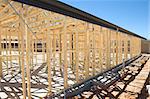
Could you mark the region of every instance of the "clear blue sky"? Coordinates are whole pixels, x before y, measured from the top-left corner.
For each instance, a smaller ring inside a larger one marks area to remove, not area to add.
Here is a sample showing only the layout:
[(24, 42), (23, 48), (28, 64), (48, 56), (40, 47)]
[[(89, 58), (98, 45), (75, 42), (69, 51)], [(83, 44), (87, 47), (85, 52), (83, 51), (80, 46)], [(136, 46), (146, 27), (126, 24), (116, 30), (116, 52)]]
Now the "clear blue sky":
[(61, 1), (72, 6), (87, 12), (105, 20), (122, 27), (128, 30), (144, 37), (150, 39), (150, 27), (149, 23), (150, 19), (150, 0), (58, 0)]

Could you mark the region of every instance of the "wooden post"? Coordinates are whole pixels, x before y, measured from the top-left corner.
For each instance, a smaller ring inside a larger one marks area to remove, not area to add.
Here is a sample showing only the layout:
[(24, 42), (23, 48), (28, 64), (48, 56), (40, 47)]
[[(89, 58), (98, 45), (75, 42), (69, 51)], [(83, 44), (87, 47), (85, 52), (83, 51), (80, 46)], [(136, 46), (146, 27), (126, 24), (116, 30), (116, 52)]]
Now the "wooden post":
[(137, 54), (137, 44), (136, 37), (134, 37), (134, 45), (135, 43), (134, 50), (134, 56), (138, 55)]
[(133, 55), (132, 54), (132, 36), (130, 34), (130, 57), (131, 59)]
[(74, 33), (72, 31), (71, 38), (71, 66), (72, 64), (73, 71), (75, 71), (74, 68), (74, 41), (75, 43), (74, 37)]
[(141, 39), (139, 37), (139, 54), (141, 54)]
[(110, 67), (113, 67), (114, 65), (114, 55), (115, 57), (114, 53), (115, 45), (114, 47), (115, 39), (115, 34), (113, 30), (110, 30)]
[(31, 83), (30, 78), (31, 80), (30, 73), (30, 64), (31, 66), (30, 61), (30, 32), (28, 30), (27, 25), (25, 25), (25, 29), (26, 39), (26, 66), (27, 80), (27, 87), (28, 99), (31, 99)]
[(95, 48), (96, 50), (95, 43), (95, 27), (96, 26), (92, 25), (93, 30), (92, 33), (93, 31), (92, 35), (93, 34), (92, 38), (93, 36), (92, 41), (93, 41), (92, 44), (92, 70), (93, 72), (92, 73), (94, 77), (96, 71), (95, 64), (96, 66), (95, 59)]
[(11, 72), (13, 71), (12, 61), (11, 50), (12, 52), (11, 43), (14, 43), (12, 42), (11, 41), (12, 37), (11, 39), (11, 33), (9, 32), (8, 31), (9, 35), (9, 39), (8, 37), (9, 41), (9, 56), (10, 66), (11, 70), (10, 68)]
[(119, 38), (120, 40), (118, 29), (117, 27), (116, 36), (116, 53), (115, 51), (116, 55), (116, 64), (119, 64), (119, 56), (118, 58), (119, 54), (119, 47), (120, 49), (119, 42), (120, 41)]
[(129, 58), (131, 58), (131, 35), (129, 35), (129, 40), (128, 45), (129, 43), (128, 48), (128, 52), (130, 56)]
[(135, 48), (134, 46), (135, 57), (137, 54), (137, 39), (138, 38), (134, 37), (135, 41)]
[[(78, 22), (75, 18), (75, 27), (76, 25), (75, 29), (77, 30), (76, 32), (74, 31), (76, 33), (72, 33), (75, 34), (75, 41), (73, 38), (74, 42), (71, 44), (75, 43), (75, 49), (74, 47), (75, 51), (75, 66), (76, 80), (77, 84), (79, 81), (79, 31), (78, 33), (77, 26), (77, 22)], [(73, 45), (72, 44), (72, 46), (73, 46)]]
[(22, 81), (23, 95), (23, 99), (26, 99), (26, 90), (25, 77), (25, 71), (24, 58), (24, 50), (25, 52), (24, 47), (24, 32), (21, 32), (21, 39), (22, 37), (21, 42), (21, 69), (22, 77)]
[(134, 45), (133, 47), (132, 45), (132, 56), (133, 58), (135, 56), (135, 38), (136, 37), (132, 36), (132, 44), (133, 46)]
[(102, 48), (103, 50), (102, 46), (103, 48), (102, 44), (103, 46), (102, 41), (103, 43), (102, 37), (103, 39), (102, 34), (102, 27), (100, 25), (99, 30), (99, 44), (98, 42), (99, 46), (99, 66), (98, 66), (100, 70), (99, 72), (101, 73), (102, 71)]
[(69, 42), (69, 54), (70, 58), (69, 56), (70, 60), (69, 58), (70, 62), (69, 61), (71, 68), (73, 71), (74, 73), (73, 60), (73, 50), (72, 46), (73, 48), (72, 43), (72, 34), (73, 36), (72, 32), (72, 30), (70, 34), (69, 32), (69, 40), (68, 38)]
[[(21, 52), (19, 55), (21, 56), (21, 67), (22, 81), (23, 95), (23, 99), (26, 99), (26, 89), (25, 76), (25, 65), (24, 54), (25, 48), (24, 47), (25, 41), (24, 43), (24, 38), (25, 34), (24, 36), (25, 32), (23, 31), (25, 28), (25, 26), (22, 20), (20, 18), (20, 35), (21, 41), (20, 39), (21, 46), (21, 50), (20, 48)], [(23, 11), (23, 8), (22, 9)], [(23, 17), (23, 14), (22, 15)]]
[(127, 34), (124, 34), (124, 58), (126, 61), (128, 56), (127, 49), (128, 51), (127, 47), (128, 49), (127, 45), (128, 46), (127, 40), (128, 42)]
[(53, 70), (55, 76), (56, 73), (56, 69), (55, 71), (56, 66), (55, 68), (56, 64), (55, 66), (56, 56), (56, 37), (57, 31), (53, 30), (53, 42), (52, 40), (53, 44), (53, 49), (52, 47), (53, 51), (52, 50), (53, 57), (53, 61), (54, 59), (53, 64)]
[(76, 32), (75, 33), (76, 39), (75, 43), (76, 45), (75, 49), (76, 47), (76, 55), (75, 53), (76, 57), (76, 69), (75, 70), (76, 74), (76, 78), (77, 84), (79, 81), (79, 70), (78, 72), (79, 68), (79, 49), (78, 45), (79, 47), (78, 42), (79, 42), (78, 37), (79, 37), (78, 34), (80, 33)]
[(51, 71), (52, 73), (51, 64), (51, 59), (52, 55), (51, 57), (52, 53), (52, 39), (50, 33), (49, 32), (51, 31), (45, 33), (47, 34), (46, 37), (46, 50), (47, 60), (48, 74), (48, 92), (49, 90), (48, 94), (51, 94)]
[(106, 58), (107, 62), (106, 64), (108, 65), (106, 65), (108, 70), (109, 68), (110, 70), (111, 65), (110, 67), (110, 30), (106, 30), (107, 36), (106, 35), (107, 41), (107, 55), (106, 53), (107, 57), (107, 60)]
[(130, 56), (130, 51), (129, 53), (130, 49), (130, 35), (127, 35), (127, 59), (130, 59), (129, 54)]
[(5, 41), (6, 39), (5, 43), (6, 41), (5, 45), (6, 44), (5, 48), (6, 46), (5, 56), (6, 54), (6, 59), (7, 63), (6, 61), (7, 67), (7, 74), (9, 74), (9, 70), (8, 61), (8, 41), (7, 43), (8, 37), (8, 32), (9, 31), (5, 30), (6, 37)]
[(107, 60), (106, 56), (107, 57), (106, 53), (107, 55), (107, 41), (106, 37), (107, 37), (106, 29), (105, 28), (101, 28), (103, 29), (103, 34), (102, 32), (103, 36), (103, 48), (102, 46), (103, 50), (102, 48), (103, 52), (102, 50), (103, 54), (102, 56), (103, 58), (103, 63), (102, 63), (104, 67), (103, 71), (104, 70), (108, 69), (107, 68), (106, 66), (107, 64), (106, 65), (107, 61), (106, 58)]
[(101, 67), (103, 72), (104, 70), (104, 68), (103, 67), (105, 59), (104, 58), (104, 52), (105, 54), (104, 49), (105, 48), (104, 45), (105, 40), (104, 35), (105, 35), (103, 27), (101, 27)]
[(34, 44), (35, 46), (34, 50), (35, 48), (35, 64), (37, 64), (37, 57), (38, 53), (37, 46), (38, 43), (36, 42), (39, 41), (35, 38)]
[[(109, 56), (108, 56), (110, 59), (110, 64), (109, 68), (111, 68), (113, 64), (113, 44), (112, 44), (114, 40), (114, 34), (111, 39), (110, 35), (113, 33), (112, 31), (108, 29), (109, 34), (108, 32), (108, 39), (107, 37), (108, 42), (108, 46), (109, 50), (108, 48), (109, 53), (108, 54)], [(109, 55), (109, 54), (110, 54), (111, 55)]]
[(64, 88), (67, 88), (68, 86), (68, 82), (67, 84), (68, 78), (68, 73), (67, 68), (68, 70), (68, 65), (67, 58), (68, 60), (67, 53), (67, 47), (68, 49), (67, 44), (67, 39), (66, 38), (67, 36), (66, 23), (67, 16), (65, 16), (64, 19), (64, 24), (63, 37), (63, 51), (64, 55), (63, 53), (64, 57), (64, 65), (63, 63), (64, 69), (62, 70), (64, 70), (63, 74), (64, 72)]
[(21, 72), (21, 36), (22, 34), (19, 30), (18, 33), (18, 59), (19, 69)]
[(89, 30), (88, 29), (89, 25), (90, 24), (86, 23), (87, 25), (86, 30), (86, 34), (84, 35), (86, 35), (85, 39), (86, 37), (85, 44), (85, 78), (88, 78), (89, 76), (89, 51), (90, 53), (89, 48), (90, 44), (89, 43)]
[(61, 37), (62, 35), (60, 31), (59, 32), (59, 44), (58, 42), (59, 46), (59, 60), (60, 70), (62, 73), (62, 42)]
[(0, 79), (1, 81), (2, 73), (2, 50), (1, 45), (2, 41), (1, 43), (2, 40), (1, 38), (2, 36), (2, 32), (0, 27)]
[(138, 38), (136, 36), (136, 43), (137, 41), (136, 48), (137, 48), (136, 50), (136, 54), (137, 56), (139, 51), (137, 50), (139, 50), (138, 47), (139, 49), (138, 42)]
[(119, 34), (120, 36), (119, 37), (120, 49), (119, 48), (120, 52), (119, 55), (120, 53), (119, 58), (119, 63), (122, 63), (122, 58), (123, 60), (122, 56), (123, 52), (122, 54), (122, 48), (123, 48), (122, 44), (123, 42), (122, 37), (122, 33), (120, 31)]
[(116, 56), (117, 44), (117, 32), (115, 31), (114, 30), (112, 36), (114, 34), (113, 49), (113, 66), (116, 66)]
[(136, 55), (140, 54), (139, 53), (139, 44), (137, 36), (136, 39), (137, 44), (136, 47), (137, 45), (136, 49), (137, 47), (136, 51)]

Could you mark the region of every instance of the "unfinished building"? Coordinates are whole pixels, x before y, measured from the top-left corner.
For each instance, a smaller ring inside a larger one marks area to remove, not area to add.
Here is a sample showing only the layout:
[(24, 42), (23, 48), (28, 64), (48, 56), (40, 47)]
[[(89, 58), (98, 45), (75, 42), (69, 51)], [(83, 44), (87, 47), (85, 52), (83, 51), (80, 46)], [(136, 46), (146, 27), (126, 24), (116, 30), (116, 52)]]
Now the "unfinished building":
[[(80, 94), (84, 92), (88, 89), (92, 89), (93, 85), (102, 86), (101, 90), (96, 89), (96, 92), (103, 93), (102, 90), (105, 90), (107, 95), (102, 94), (98, 97), (111, 97), (115, 98), (115, 96), (106, 90), (109, 86), (118, 81), (118, 79), (122, 79), (126, 77), (128, 73), (124, 71), (126, 71), (125, 66), (129, 64), (134, 65), (130, 70), (128, 67), (128, 72), (141, 70), (144, 65), (148, 61), (149, 57), (148, 55), (141, 55), (141, 41), (146, 39), (140, 36), (122, 28), (106, 21), (84, 12), (58, 1), (38, 0), (0, 0), (0, 40), (1, 44), (0, 49), (0, 69), (1, 83), (0, 98), (9, 99), (31, 99), (31, 98), (35, 99), (44, 98), (48, 99), (54, 98), (58, 99), (65, 98), (86, 98)], [(101, 77), (101, 84), (90, 82), (96, 80)], [(136, 68), (132, 68), (138, 64), (142, 67)], [(130, 63), (134, 61), (135, 61), (135, 65)], [(105, 86), (104, 82), (107, 83), (107, 87)], [(136, 72), (134, 76), (139, 73), (140, 72)], [(148, 74), (146, 74), (145, 80), (148, 76)]]

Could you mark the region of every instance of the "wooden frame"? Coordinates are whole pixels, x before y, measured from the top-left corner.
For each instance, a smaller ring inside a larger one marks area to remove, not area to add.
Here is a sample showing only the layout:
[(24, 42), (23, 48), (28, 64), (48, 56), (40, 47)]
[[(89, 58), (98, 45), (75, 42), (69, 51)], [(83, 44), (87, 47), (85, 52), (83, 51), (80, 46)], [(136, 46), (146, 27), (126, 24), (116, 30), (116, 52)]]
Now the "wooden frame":
[[(78, 83), (90, 77), (107, 70), (114, 67), (116, 65), (123, 62), (123, 59), (128, 60), (128, 55), (129, 53), (131, 58), (141, 53), (141, 38), (123, 32), (119, 30), (121, 28), (114, 29), (87, 22), (82, 20), (77, 19), (67, 16), (53, 12), (49, 12), (45, 10), (25, 5), (17, 4), (19, 3), (14, 3), (14, 7), (16, 11), (8, 6), (1, 10), (3, 17), (0, 16), (1, 20), (0, 25), (0, 42), (3, 43), (3, 46), (0, 46), (0, 76), (2, 76), (2, 71), (3, 67), (2, 62), (6, 61), (7, 67), (7, 74), (9, 74), (9, 68), (8, 61), (12, 65), (15, 58), (13, 57), (18, 57), (19, 70), (21, 71), (23, 94), (23, 98), (26, 99), (26, 93), (29, 99), (33, 98), (32, 97), (31, 90), (31, 85), (32, 71), (36, 69), (34, 67), (40, 64), (39, 59), (39, 55), (42, 55), (42, 63), (47, 63), (47, 76), (46, 80), (48, 81), (48, 95), (52, 94), (53, 85), (52, 87), (53, 77), (57, 75), (51, 73), (55, 71), (55, 62), (58, 62), (62, 78), (64, 83), (63, 85), (64, 89), (69, 87), (68, 81), (73, 79), (69, 78), (69, 71), (71, 67), (72, 75), (76, 77), (72, 80), (75, 82), (73, 83)], [(18, 53), (17, 55), (13, 55), (14, 48), (12, 48), (11, 44), (16, 42), (12, 41), (17, 37), (18, 47), (17, 49)], [(128, 41), (130, 41), (130, 50), (130, 54), (128, 51)], [(38, 45), (40, 41), (42, 48), (40, 48), (42, 51), (40, 52)], [(59, 59), (55, 59), (58, 53)], [(10, 9), (8, 12), (5, 10)], [(15, 14), (17, 10), (18, 14)], [(7, 14), (3, 13), (6, 12)]]

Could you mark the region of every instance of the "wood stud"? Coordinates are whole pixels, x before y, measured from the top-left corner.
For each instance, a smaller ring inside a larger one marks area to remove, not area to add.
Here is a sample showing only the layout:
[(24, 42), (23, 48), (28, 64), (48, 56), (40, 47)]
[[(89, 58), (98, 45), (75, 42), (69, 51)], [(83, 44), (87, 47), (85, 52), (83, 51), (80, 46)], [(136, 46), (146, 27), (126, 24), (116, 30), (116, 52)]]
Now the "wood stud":
[(1, 49), (2, 42), (2, 38), (1, 33), (2, 35), (1, 27), (0, 30), (0, 81), (3, 74), (2, 73), (2, 47)]

